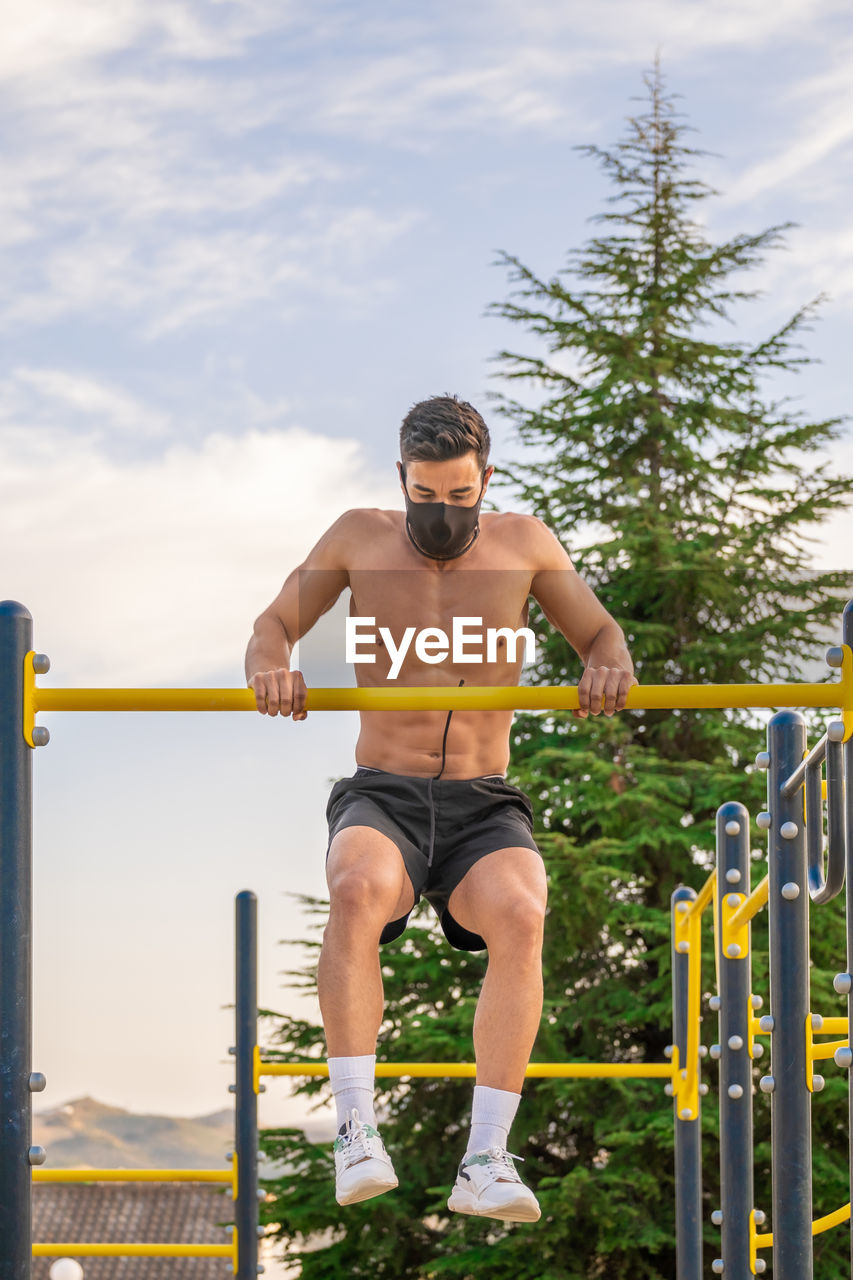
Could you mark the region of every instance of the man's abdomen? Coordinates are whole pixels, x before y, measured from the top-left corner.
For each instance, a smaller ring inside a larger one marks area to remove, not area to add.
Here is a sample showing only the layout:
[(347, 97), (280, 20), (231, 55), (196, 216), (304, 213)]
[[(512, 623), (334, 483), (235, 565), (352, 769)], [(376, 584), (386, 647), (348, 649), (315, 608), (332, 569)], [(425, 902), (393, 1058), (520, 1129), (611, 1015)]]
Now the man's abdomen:
[(383, 712), (361, 712), (361, 728), (356, 748), (357, 764), (399, 774), (418, 777), (436, 776), (440, 771), (443, 778), (474, 778), (506, 772), (509, 760), (509, 735), (513, 713), (505, 711), (453, 711), (448, 727), (448, 712)]

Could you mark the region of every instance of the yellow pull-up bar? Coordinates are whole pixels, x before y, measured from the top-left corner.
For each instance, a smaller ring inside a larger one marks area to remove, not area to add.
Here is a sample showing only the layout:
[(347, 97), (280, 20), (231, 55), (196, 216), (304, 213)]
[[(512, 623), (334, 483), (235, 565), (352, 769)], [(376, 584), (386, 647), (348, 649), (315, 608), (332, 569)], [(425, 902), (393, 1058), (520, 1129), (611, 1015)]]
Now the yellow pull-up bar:
[[(579, 704), (576, 686), (408, 686), (380, 688), (309, 688), (305, 708), (310, 711), (373, 710), (500, 710), (525, 711), (576, 710)], [(845, 644), (842, 648), (841, 681), (830, 683), (636, 685), (628, 692), (626, 710), (815, 707), (841, 710), (843, 716), (845, 740), (853, 734), (853, 650)], [(99, 688), (52, 689), (36, 686), (35, 674), (46, 669), (46, 664), (30, 652), (25, 664), (24, 737), (32, 747), (36, 713), (43, 711), (256, 711), (255, 696), (251, 689), (129, 688), (121, 689)]]

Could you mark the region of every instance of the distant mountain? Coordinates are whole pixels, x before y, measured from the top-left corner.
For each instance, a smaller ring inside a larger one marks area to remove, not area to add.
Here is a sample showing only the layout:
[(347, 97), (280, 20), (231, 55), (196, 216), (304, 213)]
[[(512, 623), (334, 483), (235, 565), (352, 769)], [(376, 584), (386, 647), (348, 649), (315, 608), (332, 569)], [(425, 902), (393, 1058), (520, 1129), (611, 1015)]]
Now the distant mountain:
[[(47, 1153), (46, 1168), (193, 1168), (228, 1168), (226, 1154), (234, 1149), (234, 1113), (231, 1107), (193, 1118), (138, 1114), (84, 1097), (33, 1115), (33, 1143), (44, 1147)], [(313, 1140), (327, 1140), (331, 1122), (326, 1118), (301, 1125)], [(261, 1177), (273, 1176), (276, 1167), (262, 1159), (260, 1166)]]
[(61, 1168), (223, 1168), (227, 1166), (226, 1153), (233, 1150), (234, 1119), (233, 1110), (228, 1108), (197, 1118), (170, 1117), (135, 1113), (101, 1103), (89, 1097), (84, 1097), (33, 1115), (33, 1142), (47, 1150), (46, 1167)]

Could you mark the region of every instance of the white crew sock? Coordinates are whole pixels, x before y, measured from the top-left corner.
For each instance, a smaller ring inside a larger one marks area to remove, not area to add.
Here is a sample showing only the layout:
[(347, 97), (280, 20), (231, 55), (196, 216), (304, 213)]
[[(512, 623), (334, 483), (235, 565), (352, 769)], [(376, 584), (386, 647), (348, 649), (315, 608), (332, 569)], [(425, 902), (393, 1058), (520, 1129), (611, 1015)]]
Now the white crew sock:
[(376, 1055), (328, 1058), (329, 1075), (337, 1109), (337, 1122), (339, 1128), (345, 1124), (348, 1112), (354, 1108), (358, 1110), (360, 1119), (375, 1127), (376, 1121), (374, 1106), (375, 1072)]
[(498, 1147), (506, 1149), (509, 1133), (520, 1102), (520, 1094), (477, 1085), (474, 1090), (471, 1127), (466, 1155), (486, 1150), (492, 1147)]

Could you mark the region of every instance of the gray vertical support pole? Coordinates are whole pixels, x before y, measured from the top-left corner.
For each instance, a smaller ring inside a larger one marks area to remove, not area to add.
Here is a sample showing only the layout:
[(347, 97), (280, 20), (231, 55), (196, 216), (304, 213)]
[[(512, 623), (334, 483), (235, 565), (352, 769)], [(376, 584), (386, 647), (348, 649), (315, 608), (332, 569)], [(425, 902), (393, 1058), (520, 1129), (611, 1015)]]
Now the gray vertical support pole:
[(813, 1280), (812, 1209), (811, 1097), (806, 1081), (806, 1018), (810, 1011), (807, 863), (801, 788), (788, 798), (781, 797), (780, 788), (801, 761), (806, 748), (806, 723), (801, 713), (787, 709), (776, 714), (768, 724), (768, 809), (771, 817), (768, 835), (769, 887), (770, 1011), (773, 1022), (772, 1039), (771, 1148), (773, 1195), (772, 1215), (774, 1280)]
[(26, 609), (12, 600), (0, 602), (0, 1280), (29, 1280), (31, 1273), (32, 1225), (30, 1148), (32, 1131), (30, 1086), (32, 1035), (32, 754), (23, 736), (23, 669), (25, 654), (32, 649), (32, 617)]
[(238, 1195), (235, 1207), (235, 1224), (238, 1235), (238, 1264), (236, 1273), (238, 1280), (256, 1280), (258, 1268), (258, 1138), (257, 1097), (254, 1080), (254, 1054), (257, 1041), (257, 899), (253, 892), (245, 890), (236, 895), (236, 1078), (235, 1145), (238, 1174)]
[[(847, 941), (847, 975), (853, 974), (853, 738), (844, 743), (845, 808), (846, 812), (846, 919)], [(849, 1071), (848, 1077), (849, 1119), (849, 1167), (851, 1196), (853, 1200), (853, 1071)], [(845, 606), (842, 617), (842, 643), (853, 650), (853, 600)], [(848, 980), (847, 989), (848, 997), (847, 1004), (848, 1028), (853, 1027), (853, 986)], [(853, 1275), (853, 1232), (851, 1232), (851, 1275)]]
[[(702, 1280), (702, 1188), (701, 1165), (701, 1117), (698, 1110), (695, 1119), (681, 1119), (677, 1097), (674, 1104), (676, 1231), (676, 1280)], [(687, 1059), (688, 1022), (688, 977), (689, 955), (676, 950), (675, 934), (678, 903), (692, 902), (697, 896), (694, 890), (680, 885), (671, 897), (673, 1022), (673, 1042), (677, 1049), (680, 1068), (684, 1069)]]
[[(722, 927), (719, 931), (718, 976), (719, 1045), (712, 1051), (719, 1054), (720, 1163), (721, 1199), (721, 1273), (730, 1280), (751, 1280), (749, 1219), (753, 1203), (753, 1144), (752, 1061), (749, 1055), (750, 1036), (751, 962), (749, 944), (724, 943)], [(742, 804), (730, 802), (717, 810), (716, 825), (718, 919), (722, 922), (724, 911), (734, 909), (750, 891), (749, 848), (749, 814)]]

